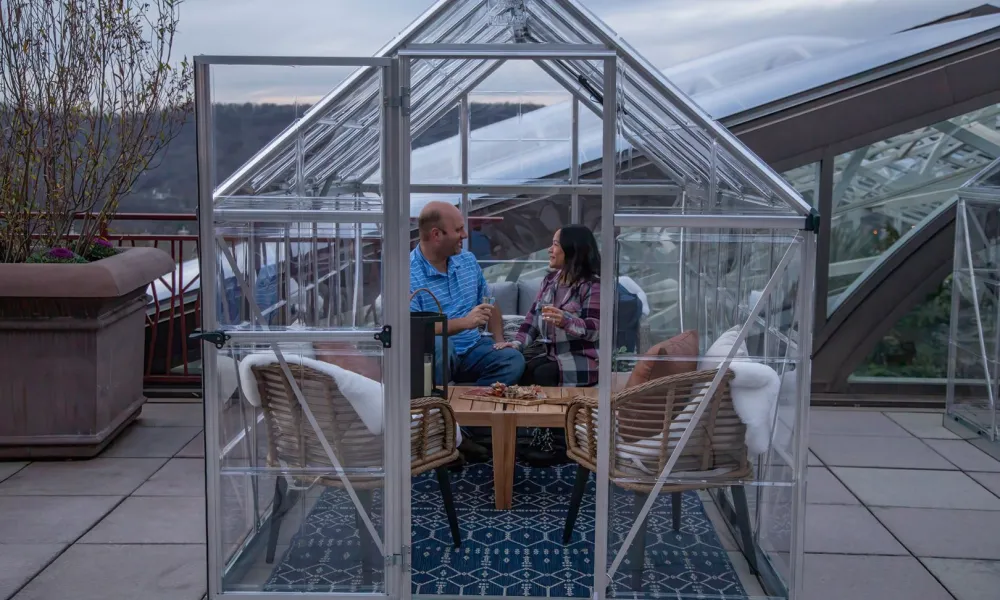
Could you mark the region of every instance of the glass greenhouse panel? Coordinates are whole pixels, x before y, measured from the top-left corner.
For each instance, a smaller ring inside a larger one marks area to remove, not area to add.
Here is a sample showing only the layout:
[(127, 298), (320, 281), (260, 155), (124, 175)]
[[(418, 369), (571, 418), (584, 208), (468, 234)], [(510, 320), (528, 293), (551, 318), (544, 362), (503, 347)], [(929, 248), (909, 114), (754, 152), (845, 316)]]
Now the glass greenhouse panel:
[[(254, 223), (223, 222), (216, 227), (217, 253), (217, 321), (225, 330), (257, 331), (299, 329), (320, 330), (334, 328), (374, 328), (380, 324), (372, 304), (381, 291), (381, 261), (382, 231), (380, 226), (369, 223), (348, 224), (323, 222), (273, 223)], [(358, 207), (357, 201), (348, 201), (346, 206)], [(280, 202), (273, 209), (285, 208)]]
[[(219, 407), (219, 446), (209, 453), (219, 457), (220, 490), (219, 513), (227, 568), (221, 586), (227, 592), (307, 592), (321, 583), (330, 591), (371, 593), (384, 589), (383, 560), (380, 549), (384, 536), (382, 506), (385, 472), (383, 396), (379, 393), (367, 395), (362, 406), (355, 396), (344, 395), (350, 370), (363, 373), (375, 382), (382, 379), (382, 345), (373, 342), (347, 343), (317, 341), (279, 344), (277, 353), (270, 343), (231, 343), (217, 355), (217, 369), (209, 384), (216, 385), (227, 400)], [(337, 556), (318, 579), (304, 580), (297, 575), (298, 565), (306, 564), (317, 550)]]
[(990, 185), (998, 169), (995, 165), (978, 176), (960, 191), (957, 205), (954, 268), (952, 276), (952, 305), (948, 373), (948, 416), (958, 419), (989, 442), (1000, 441), (998, 404), (1000, 400), (1000, 264), (1000, 191)]
[[(618, 237), (616, 273), (641, 290), (648, 312), (641, 320), (644, 341), (639, 352), (629, 348), (631, 313), (619, 301), (615, 315), (615, 359), (610, 419), (611, 427), (607, 535), (608, 561), (614, 571), (610, 584), (611, 596), (667, 597), (687, 585), (691, 593), (725, 598), (764, 595), (758, 583), (731, 575), (745, 568), (793, 586), (793, 513), (804, 482), (799, 472), (806, 459), (799, 423), (804, 410), (805, 358), (798, 345), (799, 313), (808, 304), (800, 294), (803, 240), (797, 231), (679, 228), (622, 229)], [(577, 431), (569, 449), (583, 470), (600, 461), (589, 437), (602, 419), (598, 406), (580, 404), (569, 409)], [(720, 539), (732, 535), (743, 553), (727, 552)], [(693, 418), (701, 403), (707, 404), (697, 421)], [(727, 356), (732, 361), (717, 375)]]

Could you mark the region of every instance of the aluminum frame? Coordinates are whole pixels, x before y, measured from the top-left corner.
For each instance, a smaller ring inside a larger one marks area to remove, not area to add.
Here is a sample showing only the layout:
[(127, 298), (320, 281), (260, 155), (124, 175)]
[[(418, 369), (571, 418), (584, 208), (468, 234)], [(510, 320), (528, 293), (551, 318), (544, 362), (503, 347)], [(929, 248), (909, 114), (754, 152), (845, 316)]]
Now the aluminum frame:
[[(290, 64), (291, 58), (270, 58), (257, 63), (255, 57), (195, 57), (195, 81), (199, 196), (199, 236), (202, 242), (201, 273), (215, 273), (220, 252), (228, 264), (250, 310), (254, 329), (222, 328), (233, 342), (269, 344), (306, 418), (310, 423), (343, 485), (385, 561), (383, 593), (357, 594), (330, 594), (339, 598), (363, 599), (400, 597), (404, 551), (401, 519), (404, 489), (401, 465), (408, 465), (408, 448), (401, 441), (409, 435), (408, 412), (402, 404), (386, 400), (404, 392), (401, 382), (408, 379), (408, 364), (402, 352), (408, 341), (408, 327), (402, 325), (395, 346), (382, 351), (384, 381), (383, 395), (385, 476), (383, 488), (384, 506), (383, 530), (381, 536), (361, 505), (345, 470), (323, 434), (291, 371), (280, 344), (315, 340), (372, 341), (376, 330), (355, 329), (315, 330), (273, 330), (265, 323), (249, 284), (253, 270), (244, 275), (226, 241), (214, 230), (220, 222), (306, 223), (317, 222), (354, 223), (356, 234), (361, 223), (382, 223), (384, 230), (386, 303), (383, 309), (389, 323), (408, 323), (408, 306), (400, 299), (408, 284), (408, 271), (398, 276), (408, 251), (404, 241), (409, 222), (387, 207), (399, 204), (397, 185), (397, 156), (400, 104), (388, 101), (398, 97), (398, 60), (390, 58), (337, 58), (306, 60), (306, 64), (373, 67), (381, 70), (384, 104), (381, 116), (383, 177), (381, 214), (364, 211), (317, 212), (217, 208), (218, 189), (214, 189), (214, 153), (212, 131), (211, 64)], [(206, 340), (203, 344), (204, 369), (203, 388), (206, 430), (206, 522), (208, 549), (207, 561), (209, 598), (230, 597), (280, 598), (298, 597), (302, 594), (228, 592), (221, 588), (226, 568), (222, 557), (220, 457), (215, 454), (220, 447), (218, 409), (224, 399), (215, 390), (217, 363), (215, 351)], [(221, 330), (215, 314), (217, 281), (214, 276), (203, 278), (202, 294), (208, 308), (202, 312), (202, 326), (205, 331)]]

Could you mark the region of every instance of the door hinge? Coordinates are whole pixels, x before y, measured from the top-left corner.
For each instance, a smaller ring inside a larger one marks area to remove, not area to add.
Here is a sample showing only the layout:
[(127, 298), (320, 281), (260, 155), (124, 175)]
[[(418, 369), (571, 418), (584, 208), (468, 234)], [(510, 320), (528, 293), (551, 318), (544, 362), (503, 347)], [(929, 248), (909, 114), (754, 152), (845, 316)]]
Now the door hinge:
[(401, 88), (399, 95), (386, 96), (384, 99), (384, 104), (390, 108), (397, 108), (401, 109), (401, 114), (408, 117), (410, 113), (410, 93), (408, 88)]
[(401, 550), (401, 554), (393, 554), (385, 557), (385, 562), (387, 567), (394, 567), (399, 566), (403, 572), (409, 572), (411, 567), (411, 546), (403, 546)]
[(232, 337), (223, 331), (206, 331), (197, 330), (188, 337), (191, 339), (201, 341), (206, 341), (216, 346), (217, 349), (223, 349), (225, 345)]
[(383, 348), (391, 348), (392, 338), (392, 330), (391, 326), (387, 325), (383, 327), (381, 332), (374, 334), (374, 339), (382, 344)]

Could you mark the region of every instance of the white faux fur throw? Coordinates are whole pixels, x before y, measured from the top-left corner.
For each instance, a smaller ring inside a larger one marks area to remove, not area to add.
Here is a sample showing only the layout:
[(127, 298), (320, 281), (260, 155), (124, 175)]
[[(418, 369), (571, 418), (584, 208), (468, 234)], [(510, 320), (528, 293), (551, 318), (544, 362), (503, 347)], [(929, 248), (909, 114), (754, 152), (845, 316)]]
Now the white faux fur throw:
[(729, 367), (734, 376), (730, 383), (733, 405), (737, 414), (746, 427), (746, 445), (751, 456), (759, 455), (767, 451), (770, 442), (771, 434), (781, 383), (778, 375), (771, 367), (757, 363), (733, 361)]

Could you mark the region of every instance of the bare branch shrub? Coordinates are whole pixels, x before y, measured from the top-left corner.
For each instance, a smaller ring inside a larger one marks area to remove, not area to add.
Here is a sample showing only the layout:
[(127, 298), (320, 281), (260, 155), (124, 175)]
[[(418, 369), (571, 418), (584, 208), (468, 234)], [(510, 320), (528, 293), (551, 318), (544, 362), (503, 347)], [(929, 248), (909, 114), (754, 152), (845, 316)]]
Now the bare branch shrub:
[[(171, 53), (177, 27), (181, 0), (1, 0), (0, 5), (0, 233), (0, 262), (24, 262), (39, 248), (67, 247), (82, 255), (116, 213), (121, 198), (177, 134), (192, 107), (191, 68), (186, 59), (175, 60)], [(79, 238), (70, 236), (77, 213), (97, 214), (77, 221)]]

